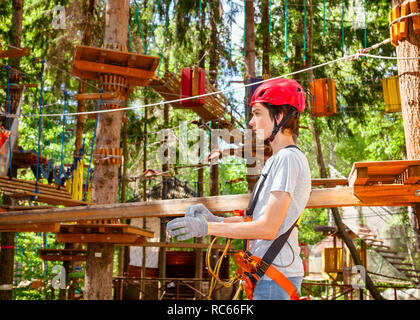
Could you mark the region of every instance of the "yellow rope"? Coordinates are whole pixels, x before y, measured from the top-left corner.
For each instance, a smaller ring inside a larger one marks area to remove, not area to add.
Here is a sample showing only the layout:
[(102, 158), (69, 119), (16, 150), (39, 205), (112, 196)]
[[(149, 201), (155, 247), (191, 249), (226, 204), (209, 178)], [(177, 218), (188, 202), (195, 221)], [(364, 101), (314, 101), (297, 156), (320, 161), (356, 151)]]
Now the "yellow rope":
[[(217, 282), (221, 283), (225, 287), (229, 287), (233, 285), (238, 279), (236, 275), (226, 282), (222, 281), (219, 277), (220, 268), (222, 263), (223, 258), (225, 257), (230, 246), (231, 240), (232, 239), (228, 239), (227, 243), (221, 256), (217, 262), (215, 270), (211, 267), (210, 262), (210, 257), (212, 248), (218, 237), (215, 237), (209, 246), (207, 251), (206, 258), (206, 262), (208, 271), (212, 277), (209, 289), (208, 300), (211, 300), (211, 296)], [(235, 295), (234, 299), (236, 299), (239, 294), (240, 290), (243, 287), (240, 285)]]

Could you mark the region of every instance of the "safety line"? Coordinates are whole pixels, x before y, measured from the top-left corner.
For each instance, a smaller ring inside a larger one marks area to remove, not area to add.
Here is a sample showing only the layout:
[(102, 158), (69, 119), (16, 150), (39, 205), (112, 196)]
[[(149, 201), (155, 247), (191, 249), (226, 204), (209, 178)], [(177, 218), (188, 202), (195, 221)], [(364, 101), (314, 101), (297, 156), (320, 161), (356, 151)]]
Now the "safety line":
[[(71, 113), (67, 113), (66, 116), (71, 116), (93, 114), (111, 112), (119, 112), (123, 111), (143, 108), (161, 106), (167, 104), (175, 103), (208, 96), (220, 94), (243, 89), (254, 85), (258, 85), (271, 80), (283, 78), (312, 70), (343, 61), (355, 60), (361, 56), (364, 56), (381, 59), (409, 60), (414, 59), (420, 59), (420, 57), (391, 57), (370, 55), (366, 54), (367, 51), (375, 49), (390, 42), (390, 39), (387, 39), (382, 42), (365, 49), (361, 49), (352, 55), (341, 57), (337, 59), (289, 73), (285, 74), (265, 80), (262, 80), (257, 82), (241, 85), (236, 87), (189, 97), (166, 101), (164, 99), (159, 102), (138, 106), (139, 105), (115, 109), (79, 112)], [(25, 115), (28, 117), (60, 117), (65, 114), (59, 113), (54, 113), (52, 114), (43, 114), (41, 115), (35, 114)]]

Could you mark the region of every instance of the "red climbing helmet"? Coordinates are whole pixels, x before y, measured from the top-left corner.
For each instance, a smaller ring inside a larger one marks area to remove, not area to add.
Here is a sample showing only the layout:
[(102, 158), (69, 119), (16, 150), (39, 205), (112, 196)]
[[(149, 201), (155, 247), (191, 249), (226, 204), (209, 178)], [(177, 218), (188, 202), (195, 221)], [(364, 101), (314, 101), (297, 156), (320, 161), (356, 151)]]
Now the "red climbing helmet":
[(257, 103), (267, 103), (276, 106), (286, 105), (290, 105), (296, 108), (299, 112), (303, 112), (305, 108), (305, 96), (304, 91), (300, 84), (296, 81), (292, 79), (276, 78), (267, 81), (261, 84), (255, 91), (251, 99), (250, 106), (252, 106)]

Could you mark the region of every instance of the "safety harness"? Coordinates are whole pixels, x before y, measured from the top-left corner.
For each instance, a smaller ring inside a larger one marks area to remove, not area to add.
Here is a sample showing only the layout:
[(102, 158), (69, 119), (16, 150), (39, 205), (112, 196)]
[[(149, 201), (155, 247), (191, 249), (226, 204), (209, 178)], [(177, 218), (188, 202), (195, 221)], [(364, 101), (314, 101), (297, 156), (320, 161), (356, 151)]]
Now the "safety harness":
[[(279, 271), (271, 264), (285, 244), (294, 228), (299, 220), (298, 218), (297, 220), (286, 232), (275, 239), (270, 246), (262, 258), (254, 256), (249, 252), (249, 240), (244, 240), (242, 250), (234, 255), (234, 259), (238, 266), (236, 273), (236, 277), (242, 280), (243, 286), (248, 299), (252, 300), (253, 296), (253, 292), (259, 279), (261, 279), (265, 274), (273, 280), (285, 290), (289, 295), (291, 300), (299, 300), (294, 285)], [(247, 209), (238, 211), (235, 214), (244, 216), (245, 221), (252, 221), (253, 213), (260, 193), (271, 168), (272, 164), (266, 174), (262, 174), (260, 178), (261, 180), (257, 188), (254, 189)], [(284, 148), (296, 148), (300, 150), (296, 145), (289, 145)]]

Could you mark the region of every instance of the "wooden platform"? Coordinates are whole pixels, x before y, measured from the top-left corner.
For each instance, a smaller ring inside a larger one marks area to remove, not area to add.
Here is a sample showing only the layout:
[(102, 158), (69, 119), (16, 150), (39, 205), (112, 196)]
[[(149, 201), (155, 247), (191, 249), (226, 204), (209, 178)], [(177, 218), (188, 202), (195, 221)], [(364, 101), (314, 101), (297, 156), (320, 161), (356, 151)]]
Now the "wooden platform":
[(101, 243), (128, 244), (135, 244), (139, 245), (145, 242), (147, 238), (153, 238), (153, 232), (131, 226), (124, 224), (94, 224), (88, 223), (86, 224), (61, 224), (59, 233), (56, 234), (56, 238), (58, 242), (71, 243), (92, 243), (90, 242)]
[[(89, 205), (93, 205), (90, 203), (72, 199), (70, 194), (65, 187), (58, 188), (58, 186), (39, 183), (37, 187), (40, 194), (34, 192), (36, 186), (35, 182), (18, 179), (14, 178), (10, 180), (9, 177), (0, 175), (0, 190), (13, 199), (28, 199), (35, 201), (52, 205), (74, 206)], [(21, 210), (29, 210), (25, 208)]]
[(359, 199), (366, 202), (381, 201), (390, 201), (392, 200), (409, 203), (414, 203), (419, 202), (420, 196), (420, 160), (395, 160), (393, 161), (363, 162), (357, 162), (353, 164), (353, 167), (348, 179), (349, 185), (354, 188), (354, 195)]
[(40, 249), (39, 248), (38, 253), (40, 257), (43, 261), (86, 261), (87, 250), (75, 249)]
[(110, 74), (123, 76), (127, 78), (128, 86), (148, 86), (150, 79), (155, 78), (154, 73), (159, 63), (160, 58), (158, 57), (137, 54), (130, 52), (111, 50), (80, 45), (76, 47), (72, 70), (72, 74), (83, 79), (87, 79), (98, 80), (101, 74)]

